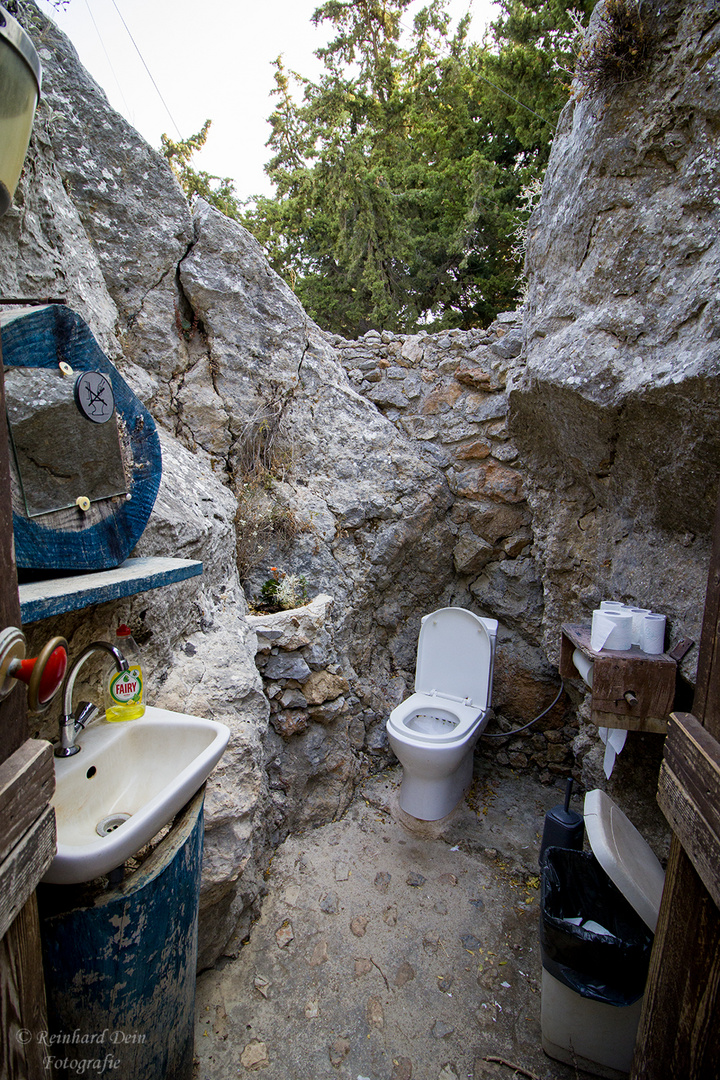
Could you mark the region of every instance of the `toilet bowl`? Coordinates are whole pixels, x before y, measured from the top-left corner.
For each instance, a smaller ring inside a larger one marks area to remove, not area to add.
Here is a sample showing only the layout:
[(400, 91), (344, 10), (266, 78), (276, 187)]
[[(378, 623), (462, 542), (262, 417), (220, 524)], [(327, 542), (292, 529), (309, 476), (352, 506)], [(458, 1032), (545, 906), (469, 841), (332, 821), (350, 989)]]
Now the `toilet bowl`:
[(474, 746), (487, 722), (491, 696), (493, 665), (498, 623), (460, 608), (443, 608), (423, 618), (418, 643), (414, 694), (392, 711), (386, 724), (390, 746), (404, 768), (399, 799), (401, 809), (415, 818), (431, 821), (444, 817), (460, 802), (472, 780)]

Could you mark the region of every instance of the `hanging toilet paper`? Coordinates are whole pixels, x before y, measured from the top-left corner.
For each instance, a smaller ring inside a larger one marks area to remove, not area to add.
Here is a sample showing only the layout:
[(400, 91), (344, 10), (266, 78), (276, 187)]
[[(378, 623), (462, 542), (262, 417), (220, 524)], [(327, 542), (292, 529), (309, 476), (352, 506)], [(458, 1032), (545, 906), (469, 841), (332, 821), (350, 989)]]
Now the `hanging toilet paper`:
[(666, 621), (666, 616), (651, 612), (643, 617), (640, 646), (644, 652), (652, 654), (659, 654), (664, 652), (664, 648)]
[(625, 651), (631, 648), (632, 640), (632, 615), (629, 610), (603, 610), (597, 609), (593, 612), (591, 632), (591, 647), (595, 652), (600, 651), (604, 648), (617, 651)]
[(618, 729), (616, 728), (610, 729), (602, 727), (598, 729), (598, 733), (605, 746), (605, 751), (603, 763), (603, 767), (607, 780), (611, 776), (617, 756), (622, 750), (626, 742), (627, 732), (625, 729)]

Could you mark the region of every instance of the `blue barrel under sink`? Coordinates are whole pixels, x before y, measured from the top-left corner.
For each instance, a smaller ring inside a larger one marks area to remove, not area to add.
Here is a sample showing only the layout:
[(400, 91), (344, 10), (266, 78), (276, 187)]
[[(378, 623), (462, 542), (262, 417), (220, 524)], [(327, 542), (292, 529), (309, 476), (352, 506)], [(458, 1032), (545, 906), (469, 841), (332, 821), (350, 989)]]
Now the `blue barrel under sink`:
[[(188, 1080), (192, 1077), (199, 893), (203, 843), (203, 787), (178, 814), (171, 829), (148, 859), (119, 885), (88, 898), (87, 888), (80, 886), (42, 885), (38, 891), (48, 1011), (47, 1053), (52, 1060), (52, 1074), (59, 1077), (78, 1075), (79, 1062), (109, 1062), (105, 1072), (117, 1080)], [(102, 1064), (84, 1065), (87, 1075), (97, 1075)]]

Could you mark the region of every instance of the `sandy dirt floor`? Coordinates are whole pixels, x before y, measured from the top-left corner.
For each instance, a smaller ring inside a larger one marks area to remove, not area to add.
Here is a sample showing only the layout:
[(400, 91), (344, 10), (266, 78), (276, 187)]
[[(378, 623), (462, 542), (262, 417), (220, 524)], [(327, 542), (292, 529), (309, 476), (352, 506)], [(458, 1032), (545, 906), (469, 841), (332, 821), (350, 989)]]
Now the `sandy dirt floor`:
[(539, 942), (540, 891), (537, 857), (546, 811), (562, 801), (564, 785), (544, 786), (535, 779), (490, 766), (479, 754), (474, 785), (463, 803), (440, 823), (419, 823), (404, 815), (397, 802), (401, 771), (393, 768), (365, 782), (343, 819), (285, 841), (272, 861), (261, 915), (237, 958), (199, 976), (197, 990), (195, 1079), (212, 1080), (255, 1074), (267, 1080), (468, 1080), (521, 1077), (540, 1080), (575, 1080), (588, 1074), (547, 1057), (541, 1046), (541, 964)]

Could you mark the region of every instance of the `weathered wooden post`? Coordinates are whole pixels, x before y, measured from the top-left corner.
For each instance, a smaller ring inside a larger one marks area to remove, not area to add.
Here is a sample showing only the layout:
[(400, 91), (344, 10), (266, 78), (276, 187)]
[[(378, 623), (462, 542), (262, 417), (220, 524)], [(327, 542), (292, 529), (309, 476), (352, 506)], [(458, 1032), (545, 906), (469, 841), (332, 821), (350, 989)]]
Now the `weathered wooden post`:
[(659, 782), (658, 802), (674, 830), (665, 885), (632, 1072), (633, 1080), (712, 1080), (720, 1075), (720, 522), (720, 501), (716, 516), (702, 632), (693, 715), (679, 715), (672, 720)]

